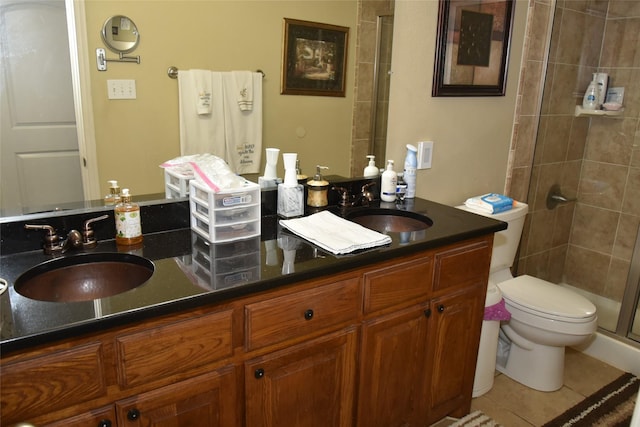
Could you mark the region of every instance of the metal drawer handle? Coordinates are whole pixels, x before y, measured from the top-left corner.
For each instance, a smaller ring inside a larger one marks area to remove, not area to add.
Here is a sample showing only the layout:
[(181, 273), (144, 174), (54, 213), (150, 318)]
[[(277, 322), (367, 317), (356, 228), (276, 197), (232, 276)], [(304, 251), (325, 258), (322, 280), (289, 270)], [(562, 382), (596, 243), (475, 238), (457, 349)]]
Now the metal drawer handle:
[(304, 314), (304, 318), (307, 320), (311, 320), (312, 319), (314, 315), (314, 311), (311, 309), (307, 309)]

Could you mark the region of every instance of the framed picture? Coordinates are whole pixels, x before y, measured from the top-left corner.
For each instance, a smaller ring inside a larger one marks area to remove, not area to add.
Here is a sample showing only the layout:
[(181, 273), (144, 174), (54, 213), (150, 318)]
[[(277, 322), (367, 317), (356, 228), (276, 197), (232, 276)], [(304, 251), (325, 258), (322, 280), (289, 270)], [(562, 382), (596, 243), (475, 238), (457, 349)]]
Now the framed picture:
[(505, 96), (507, 68), (513, 16), (514, 0), (439, 0), (439, 10), (437, 39), (432, 96), (436, 97), (455, 96)]
[(294, 95), (311, 95), (345, 97), (345, 79), (349, 28), (327, 24), (284, 18), (284, 37), (281, 94)]

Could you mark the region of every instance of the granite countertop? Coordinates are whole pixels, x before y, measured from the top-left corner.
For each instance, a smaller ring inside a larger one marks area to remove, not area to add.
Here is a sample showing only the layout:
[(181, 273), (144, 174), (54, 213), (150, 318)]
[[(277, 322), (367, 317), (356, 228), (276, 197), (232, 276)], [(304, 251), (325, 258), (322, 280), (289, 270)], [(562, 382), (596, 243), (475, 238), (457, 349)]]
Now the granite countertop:
[(187, 227), (145, 232), (143, 246), (135, 248), (117, 247), (112, 239), (101, 240), (96, 248), (79, 252), (130, 252), (152, 260), (156, 269), (150, 280), (139, 287), (111, 297), (91, 301), (66, 303), (37, 301), (22, 296), (14, 291), (13, 284), (20, 274), (32, 267), (51, 258), (40, 250), (21, 251), (0, 257), (0, 275), (8, 281), (10, 287), (0, 298), (0, 310), (2, 314), (0, 334), (0, 349), (4, 354), (42, 344), (162, 315), (202, 306), (309, 279), (333, 274), (416, 252), (499, 231), (507, 228), (505, 223), (433, 202), (417, 198), (402, 205), (391, 204), (387, 207), (426, 214), (434, 222), (430, 228), (408, 234), (390, 233), (392, 244), (348, 255), (335, 256), (280, 228), (276, 215), (262, 216), (260, 236), (228, 243), (210, 244)]

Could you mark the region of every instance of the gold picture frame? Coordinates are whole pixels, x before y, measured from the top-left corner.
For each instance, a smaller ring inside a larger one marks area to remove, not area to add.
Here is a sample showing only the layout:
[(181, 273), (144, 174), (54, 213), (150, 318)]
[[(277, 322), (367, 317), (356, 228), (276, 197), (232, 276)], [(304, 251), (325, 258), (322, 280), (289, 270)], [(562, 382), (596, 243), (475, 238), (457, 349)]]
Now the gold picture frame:
[(345, 88), (348, 42), (349, 28), (340, 26), (300, 20), (284, 18), (284, 39), (281, 90), (281, 94), (290, 95), (307, 95), (345, 97)]

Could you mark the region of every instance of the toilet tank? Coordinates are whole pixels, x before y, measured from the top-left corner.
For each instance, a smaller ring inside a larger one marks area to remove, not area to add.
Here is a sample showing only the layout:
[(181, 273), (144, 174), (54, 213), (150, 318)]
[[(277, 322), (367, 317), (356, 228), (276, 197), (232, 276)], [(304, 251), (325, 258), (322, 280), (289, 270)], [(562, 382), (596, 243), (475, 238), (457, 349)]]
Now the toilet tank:
[(465, 206), (458, 206), (458, 208), (508, 223), (508, 229), (495, 233), (494, 240), (490, 271), (493, 272), (510, 268), (513, 264), (520, 240), (526, 215), (528, 211), (528, 205), (521, 202), (515, 202), (515, 206), (510, 210), (495, 214), (490, 214), (476, 211)]

